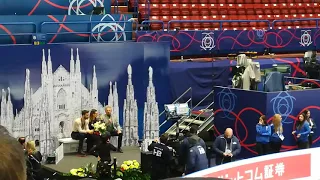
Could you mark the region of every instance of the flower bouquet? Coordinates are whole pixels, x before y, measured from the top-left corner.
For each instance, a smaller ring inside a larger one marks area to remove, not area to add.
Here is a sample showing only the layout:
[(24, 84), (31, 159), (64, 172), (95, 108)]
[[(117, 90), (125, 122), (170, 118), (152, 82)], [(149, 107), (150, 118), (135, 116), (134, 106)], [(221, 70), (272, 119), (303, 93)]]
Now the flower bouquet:
[(147, 174), (143, 174), (143, 173), (140, 168), (140, 164), (135, 160), (127, 160), (129, 161), (124, 161), (122, 165), (121, 165), (119, 170), (118, 170), (116, 174), (118, 178), (120, 178), (124, 180), (149, 180), (151, 179), (149, 175)]
[(95, 175), (94, 166), (94, 164), (90, 163), (83, 167), (75, 169), (71, 169), (69, 174), (67, 175), (69, 176), (84, 177), (91, 177)]
[(96, 122), (94, 125), (93, 123), (94, 131), (98, 133), (98, 135), (102, 135), (106, 133), (107, 132), (107, 128), (105, 123), (101, 121)]

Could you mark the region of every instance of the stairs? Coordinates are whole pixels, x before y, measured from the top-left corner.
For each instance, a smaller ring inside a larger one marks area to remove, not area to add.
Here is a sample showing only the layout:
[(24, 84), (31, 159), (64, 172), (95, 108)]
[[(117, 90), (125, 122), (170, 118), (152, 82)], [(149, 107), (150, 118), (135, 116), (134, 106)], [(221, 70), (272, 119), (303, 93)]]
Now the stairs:
[[(199, 128), (199, 133), (204, 130), (206, 130), (206, 127), (211, 126), (211, 124), (213, 121), (213, 111), (211, 110), (205, 110), (203, 111), (193, 111), (189, 117), (183, 117), (183, 118), (179, 120), (179, 132), (183, 132), (185, 130), (189, 131), (190, 127), (194, 125), (198, 126)], [(173, 124), (166, 132), (170, 137), (174, 137), (176, 134), (177, 129), (176, 128), (176, 124)]]

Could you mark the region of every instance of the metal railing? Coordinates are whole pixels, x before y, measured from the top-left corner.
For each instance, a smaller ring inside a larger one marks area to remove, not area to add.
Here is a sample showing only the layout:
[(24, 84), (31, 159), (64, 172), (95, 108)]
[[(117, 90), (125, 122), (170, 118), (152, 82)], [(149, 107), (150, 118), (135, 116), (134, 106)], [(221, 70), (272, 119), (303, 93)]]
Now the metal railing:
[(316, 28), (320, 27), (319, 26), (319, 22), (320, 18), (303, 18), (299, 19), (288, 19), (276, 20), (272, 21), (271, 26), (273, 29), (275, 25), (275, 23), (280, 22), (291, 22), (306, 21), (316, 21)]
[[(204, 101), (214, 93), (214, 90), (210, 91), (197, 105), (191, 110), (191, 112), (196, 108)], [(207, 112), (206, 111), (202, 111), (202, 112), (198, 114), (194, 119), (193, 117), (193, 120), (187, 124), (187, 125), (183, 130), (183, 131), (186, 130), (187, 127), (189, 126), (198, 118), (203, 114)], [(208, 104), (204, 110), (208, 110), (214, 103), (214, 101), (212, 101), (209, 105)], [(209, 117), (211, 117), (210, 115)], [(208, 119), (207, 117), (206, 119)]]
[[(98, 31), (94, 31), (93, 27), (100, 24), (107, 23), (117, 24), (122, 23), (128, 23), (131, 27), (133, 23), (134, 24), (136, 25), (136, 29), (138, 27), (138, 23), (135, 21), (112, 21), (108, 20), (110, 21), (86, 21), (68, 22), (43, 22), (40, 26), (40, 33), (42, 33), (48, 35), (73, 34), (89, 34), (88, 39), (88, 43), (92, 42), (92, 36), (94, 36), (96, 34), (103, 33), (107, 33), (107, 31), (103, 31), (105, 27), (97, 28)], [(58, 26), (63, 25), (66, 24), (68, 25), (73, 24), (71, 25), (80, 24), (85, 24), (89, 26), (88, 29), (90, 29), (90, 31), (82, 31), (64, 32), (48, 32), (44, 31), (44, 27), (50, 25), (56, 25)], [(112, 30), (112, 33), (122, 33), (133, 32), (133, 30), (123, 31), (119, 29), (118, 31), (116, 30)], [(100, 42), (98, 41), (93, 41), (96, 42)]]
[[(191, 93), (191, 97), (186, 101), (186, 103), (190, 103), (192, 107), (192, 87), (190, 87), (183, 93), (173, 102), (170, 104), (175, 104), (179, 102), (179, 100), (183, 97), (188, 93), (190, 92)], [(159, 127), (161, 127), (167, 122), (169, 121), (167, 120), (165, 120), (165, 121), (161, 123)], [(164, 113), (165, 115), (165, 110), (163, 110), (159, 115), (159, 117), (163, 115)]]
[(32, 31), (31, 32), (27, 32), (15, 33), (16, 32), (11, 33), (9, 29), (7, 28), (2, 30), (6, 32), (7, 33), (0, 33), (0, 36), (29, 36), (29, 35), (31, 36), (35, 35), (38, 31), (38, 25), (33, 22), (3, 22), (1, 23), (0, 24), (1, 25), (7, 26), (14, 25), (30, 25), (32, 27)]

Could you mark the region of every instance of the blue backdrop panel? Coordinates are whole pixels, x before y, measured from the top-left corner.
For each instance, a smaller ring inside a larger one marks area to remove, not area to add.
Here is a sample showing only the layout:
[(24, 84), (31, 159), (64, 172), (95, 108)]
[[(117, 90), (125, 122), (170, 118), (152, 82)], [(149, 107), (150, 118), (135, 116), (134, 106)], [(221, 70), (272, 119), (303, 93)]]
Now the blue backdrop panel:
[(255, 152), (255, 137), (256, 131), (255, 127), (258, 122), (259, 117), (266, 112), (266, 104), (267, 94), (262, 92), (240, 90), (238, 89), (233, 89), (222, 87), (214, 87), (214, 97), (215, 101), (214, 105), (215, 113), (215, 117), (214, 121), (216, 130), (219, 134), (223, 134), (225, 129), (231, 127), (234, 131), (234, 135), (236, 135), (239, 139), (242, 147), (242, 151), (239, 158), (245, 158), (254, 156)]
[(171, 55), (177, 56), (184, 55), (205, 55), (210, 54), (214, 55), (223, 53), (224, 54), (232, 53), (242, 51), (253, 50), (259, 52), (264, 52), (265, 48), (270, 48), (272, 52), (281, 52), (285, 53), (292, 52), (304, 52), (308, 50), (314, 50), (319, 47), (320, 41), (318, 29), (313, 28), (309, 29), (290, 29), (274, 30), (272, 29), (267, 31), (261, 30), (237, 30), (215, 31), (177, 31), (137, 32), (137, 41), (140, 42), (151, 41), (156, 42), (163, 41), (167, 41), (171, 42)]
[[(118, 14), (112, 15), (107, 15), (97, 15), (93, 16), (87, 15), (82, 16), (52, 15), (44, 16), (46, 15), (32, 16), (0, 16), (0, 44), (31, 44), (32, 40), (32, 34), (39, 33), (47, 34), (46, 39), (48, 43), (79, 42), (116, 41), (132, 40), (132, 23), (128, 21), (132, 16), (130, 15), (122, 15)], [(104, 22), (97, 23), (101, 21)]]
[[(126, 96), (126, 87), (128, 82), (127, 67), (131, 63), (133, 73), (132, 77), (135, 93), (139, 108), (139, 136), (142, 136), (143, 113), (144, 103), (146, 99), (146, 90), (148, 83), (148, 78), (147, 67), (152, 66), (154, 70), (154, 84), (156, 89), (157, 99), (159, 103), (159, 107), (163, 107), (163, 103), (171, 103), (172, 99), (168, 94), (170, 95), (170, 85), (168, 81), (157, 81), (160, 79), (168, 79), (168, 73), (169, 51), (169, 45), (166, 43), (132, 43), (114, 43), (92, 44), (74, 44), (54, 45), (32, 46), (27, 45), (21, 46), (0, 46), (0, 52), (3, 60), (0, 63), (1, 68), (0, 71), (0, 89), (10, 87), (12, 96), (14, 109), (20, 110), (23, 106), (23, 101), (25, 74), (25, 69), (30, 68), (30, 82), (34, 92), (41, 86), (41, 75), (42, 49), (50, 49), (53, 68), (54, 72), (61, 64), (69, 73), (70, 48), (74, 49), (79, 48), (79, 53), (81, 65), (82, 82), (88, 89), (92, 79), (92, 68), (95, 64), (98, 83), (99, 96), (99, 100), (102, 104), (107, 102), (109, 91), (109, 81), (117, 81), (118, 87), (120, 115), (120, 123), (122, 123), (122, 112), (124, 100)], [(152, 50), (153, 53), (144, 54), (145, 50)]]
[[(320, 99), (319, 92), (320, 94), (320, 89), (313, 89), (311, 90), (297, 91), (279, 92), (271, 93), (267, 93), (267, 110), (266, 115), (271, 121), (271, 117), (275, 114), (279, 114), (282, 116), (282, 120), (284, 127), (284, 135), (285, 137), (283, 147), (282, 145), (283, 150), (290, 150), (296, 148), (296, 142), (293, 135), (291, 134), (295, 126), (299, 114), (306, 109), (310, 109), (312, 118), (315, 120), (316, 125), (320, 126), (318, 119), (320, 119)], [(320, 133), (318, 129), (314, 136), (314, 146), (319, 146)]]
[(91, 1), (69, 0), (43, 0), (45, 1), (37, 0), (30, 0), (26, 1), (22, 0), (0, 0), (0, 15), (46, 15), (50, 14), (57, 15), (75, 15), (88, 14), (88, 15), (92, 13), (93, 7), (98, 6), (104, 6), (106, 13), (110, 13), (111, 9), (111, 0), (95, 0)]
[[(195, 105), (200, 101), (211, 91), (212, 91), (214, 86), (228, 86), (228, 78), (230, 73), (229, 66), (229, 61), (222, 61), (218, 63), (212, 62), (170, 62), (170, 80), (172, 96), (176, 99), (189, 88), (192, 87), (192, 93), (193, 94), (189, 93), (181, 99), (181, 102), (185, 102), (192, 96), (192, 104)], [(207, 105), (211, 103), (213, 99), (208, 97), (201, 105)]]
[[(319, 125), (317, 119), (320, 119), (320, 89), (316, 89), (300, 91), (290, 91), (266, 93), (264, 92), (250, 91), (221, 87), (215, 87), (215, 105), (214, 103), (215, 111), (215, 127), (218, 134), (222, 134), (225, 128), (230, 127), (234, 129), (234, 133), (239, 139), (243, 148), (240, 158), (244, 158), (251, 157), (256, 155), (255, 148), (255, 141), (256, 133), (255, 126), (258, 122), (259, 116), (265, 113), (270, 123), (274, 114), (279, 114), (282, 116), (284, 128), (284, 133), (285, 139), (282, 148), (283, 151), (295, 149), (296, 147), (296, 141), (291, 133), (294, 127), (298, 116), (303, 110), (308, 109), (311, 111), (311, 115), (317, 125)], [(319, 146), (319, 131), (316, 131), (313, 139), (314, 141), (314, 147)]]

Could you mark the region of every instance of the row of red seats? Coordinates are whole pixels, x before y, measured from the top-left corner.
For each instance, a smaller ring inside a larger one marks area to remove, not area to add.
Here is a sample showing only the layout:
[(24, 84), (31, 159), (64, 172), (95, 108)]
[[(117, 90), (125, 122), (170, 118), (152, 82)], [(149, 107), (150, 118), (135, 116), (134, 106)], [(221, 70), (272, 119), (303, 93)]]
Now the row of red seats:
[(314, 3), (318, 1), (312, 0), (139, 0), (139, 4), (149, 4), (147, 3), (154, 4), (268, 4), (287, 3)]
[(299, 3), (297, 4), (291, 3), (289, 4), (149, 4), (151, 5), (143, 4), (139, 4), (140, 9), (141, 8), (146, 8), (150, 7), (150, 9), (155, 9), (159, 8), (164, 9), (162, 8), (177, 9), (195, 9), (193, 8), (202, 9), (229, 9), (250, 8), (257, 8), (266, 9), (281, 8), (279, 9), (292, 8), (300, 9), (309, 8), (320, 8), (320, 4), (316, 3), (306, 4), (308, 3)]
[(259, 15), (257, 16), (253, 15), (249, 16), (243, 15), (229, 15), (215, 16), (217, 15), (209, 16), (150, 16), (150, 20), (153, 21), (159, 21), (167, 22), (173, 20), (181, 20), (186, 21), (191, 20), (195, 21), (204, 20), (271, 20), (269, 21), (276, 20), (295, 19), (306, 18), (310, 18), (310, 17), (315, 18), (320, 18), (320, 14), (316, 15), (315, 14), (311, 14), (312, 16), (308, 15), (310, 16), (308, 17), (300, 15), (301, 16), (295, 15)]
[[(219, 30), (220, 28), (220, 23), (216, 22), (217, 23), (211, 23), (207, 22), (203, 23), (197, 22), (172, 22), (174, 23), (170, 23), (170, 30), (177, 29), (175, 28), (179, 28), (182, 30), (189, 30), (196, 29), (194, 30), (212, 29)], [(254, 29), (268, 29), (269, 27), (268, 23), (266, 22), (224, 22), (222, 23), (221, 23), (223, 29), (227, 28), (232, 29), (238, 28), (243, 29), (243, 28)], [(315, 28), (316, 26), (316, 22), (314, 21), (297, 21), (293, 22), (278, 22), (274, 24), (275, 28), (279, 29), (287, 27), (294, 27), (298, 28), (303, 27), (311, 27)], [(159, 30), (163, 28), (166, 29), (168, 28), (168, 24), (152, 23), (151, 22), (151, 26), (152, 30)]]

